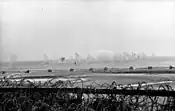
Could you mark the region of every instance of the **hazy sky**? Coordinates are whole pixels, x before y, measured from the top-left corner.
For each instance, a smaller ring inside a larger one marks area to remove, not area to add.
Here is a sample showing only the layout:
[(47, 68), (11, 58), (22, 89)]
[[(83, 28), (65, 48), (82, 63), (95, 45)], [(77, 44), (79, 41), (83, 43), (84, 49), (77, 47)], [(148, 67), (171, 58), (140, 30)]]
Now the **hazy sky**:
[(153, 52), (159, 55), (175, 55), (175, 0), (29, 0), (7, 0), (0, 2), (1, 6), (0, 11), (0, 33), (1, 42), (0, 51), (1, 59), (6, 60), (9, 56), (14, 54), (17, 55), (19, 60), (28, 60), (43, 59), (45, 53), (51, 58), (58, 58), (62, 55), (68, 57), (72, 55), (76, 52), (85, 57), (90, 52), (100, 50), (108, 50), (116, 52), (144, 52), (148, 54)]

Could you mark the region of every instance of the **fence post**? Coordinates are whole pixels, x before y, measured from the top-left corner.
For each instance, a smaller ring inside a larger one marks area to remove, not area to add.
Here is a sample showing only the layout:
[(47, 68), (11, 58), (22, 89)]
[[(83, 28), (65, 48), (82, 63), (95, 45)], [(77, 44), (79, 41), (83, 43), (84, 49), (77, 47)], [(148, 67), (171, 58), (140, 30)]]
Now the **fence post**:
[(124, 106), (125, 108), (124, 104), (125, 106), (124, 97), (123, 96), (125, 95), (121, 95), (121, 102), (120, 106), (121, 104), (120, 108), (122, 109), (119, 110), (124, 111)]
[(82, 101), (82, 96), (83, 94), (81, 89), (78, 89), (77, 93), (77, 97), (78, 103), (81, 103)]
[(173, 110), (171, 111), (175, 111), (175, 96), (173, 96), (173, 100), (172, 107)]

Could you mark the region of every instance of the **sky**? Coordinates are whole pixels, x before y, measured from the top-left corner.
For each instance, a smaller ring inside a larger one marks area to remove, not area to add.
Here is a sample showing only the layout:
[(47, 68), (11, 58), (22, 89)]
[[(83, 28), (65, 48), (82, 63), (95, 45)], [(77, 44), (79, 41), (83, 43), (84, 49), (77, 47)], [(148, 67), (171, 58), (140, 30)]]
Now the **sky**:
[(173, 50), (175, 46), (175, 0), (8, 0), (0, 1), (0, 60), (8, 60), (10, 55), (16, 55), (19, 60), (44, 60), (44, 54), (53, 59), (63, 56), (68, 57), (72, 56), (76, 52), (83, 56), (87, 56), (91, 52), (102, 50), (117, 52), (119, 53), (124, 52), (144, 52), (147, 54), (155, 53), (156, 55), (171, 56), (175, 56), (175, 50)]

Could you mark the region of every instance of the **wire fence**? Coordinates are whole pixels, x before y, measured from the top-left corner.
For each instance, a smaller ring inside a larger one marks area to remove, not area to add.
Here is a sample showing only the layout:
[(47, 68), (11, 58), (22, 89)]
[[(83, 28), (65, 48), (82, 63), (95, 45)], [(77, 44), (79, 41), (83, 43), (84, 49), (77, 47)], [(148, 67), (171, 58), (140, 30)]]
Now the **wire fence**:
[(56, 79), (59, 77), (50, 79), (45, 82), (30, 81), (26, 78), (22, 78), (18, 81), (14, 79), (6, 79), (4, 78), (0, 80), (0, 111), (42, 111), (175, 111), (175, 93), (172, 87), (168, 84), (154, 85), (150, 85), (145, 82), (141, 82), (134, 86), (131, 84), (126, 85), (118, 84), (114, 81), (110, 84), (106, 83), (102, 84), (99, 84), (95, 82), (91, 82), (90, 84), (86, 84), (80, 79), (82, 78), (77, 78), (73, 80), (66, 80), (64, 81)]

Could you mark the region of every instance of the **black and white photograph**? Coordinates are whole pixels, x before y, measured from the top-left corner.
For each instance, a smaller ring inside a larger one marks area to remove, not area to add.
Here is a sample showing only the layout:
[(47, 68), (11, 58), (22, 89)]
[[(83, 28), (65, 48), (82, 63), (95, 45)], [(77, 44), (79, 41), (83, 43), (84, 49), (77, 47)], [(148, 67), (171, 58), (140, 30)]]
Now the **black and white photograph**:
[(175, 111), (175, 0), (1, 0), (0, 3), (0, 111)]

